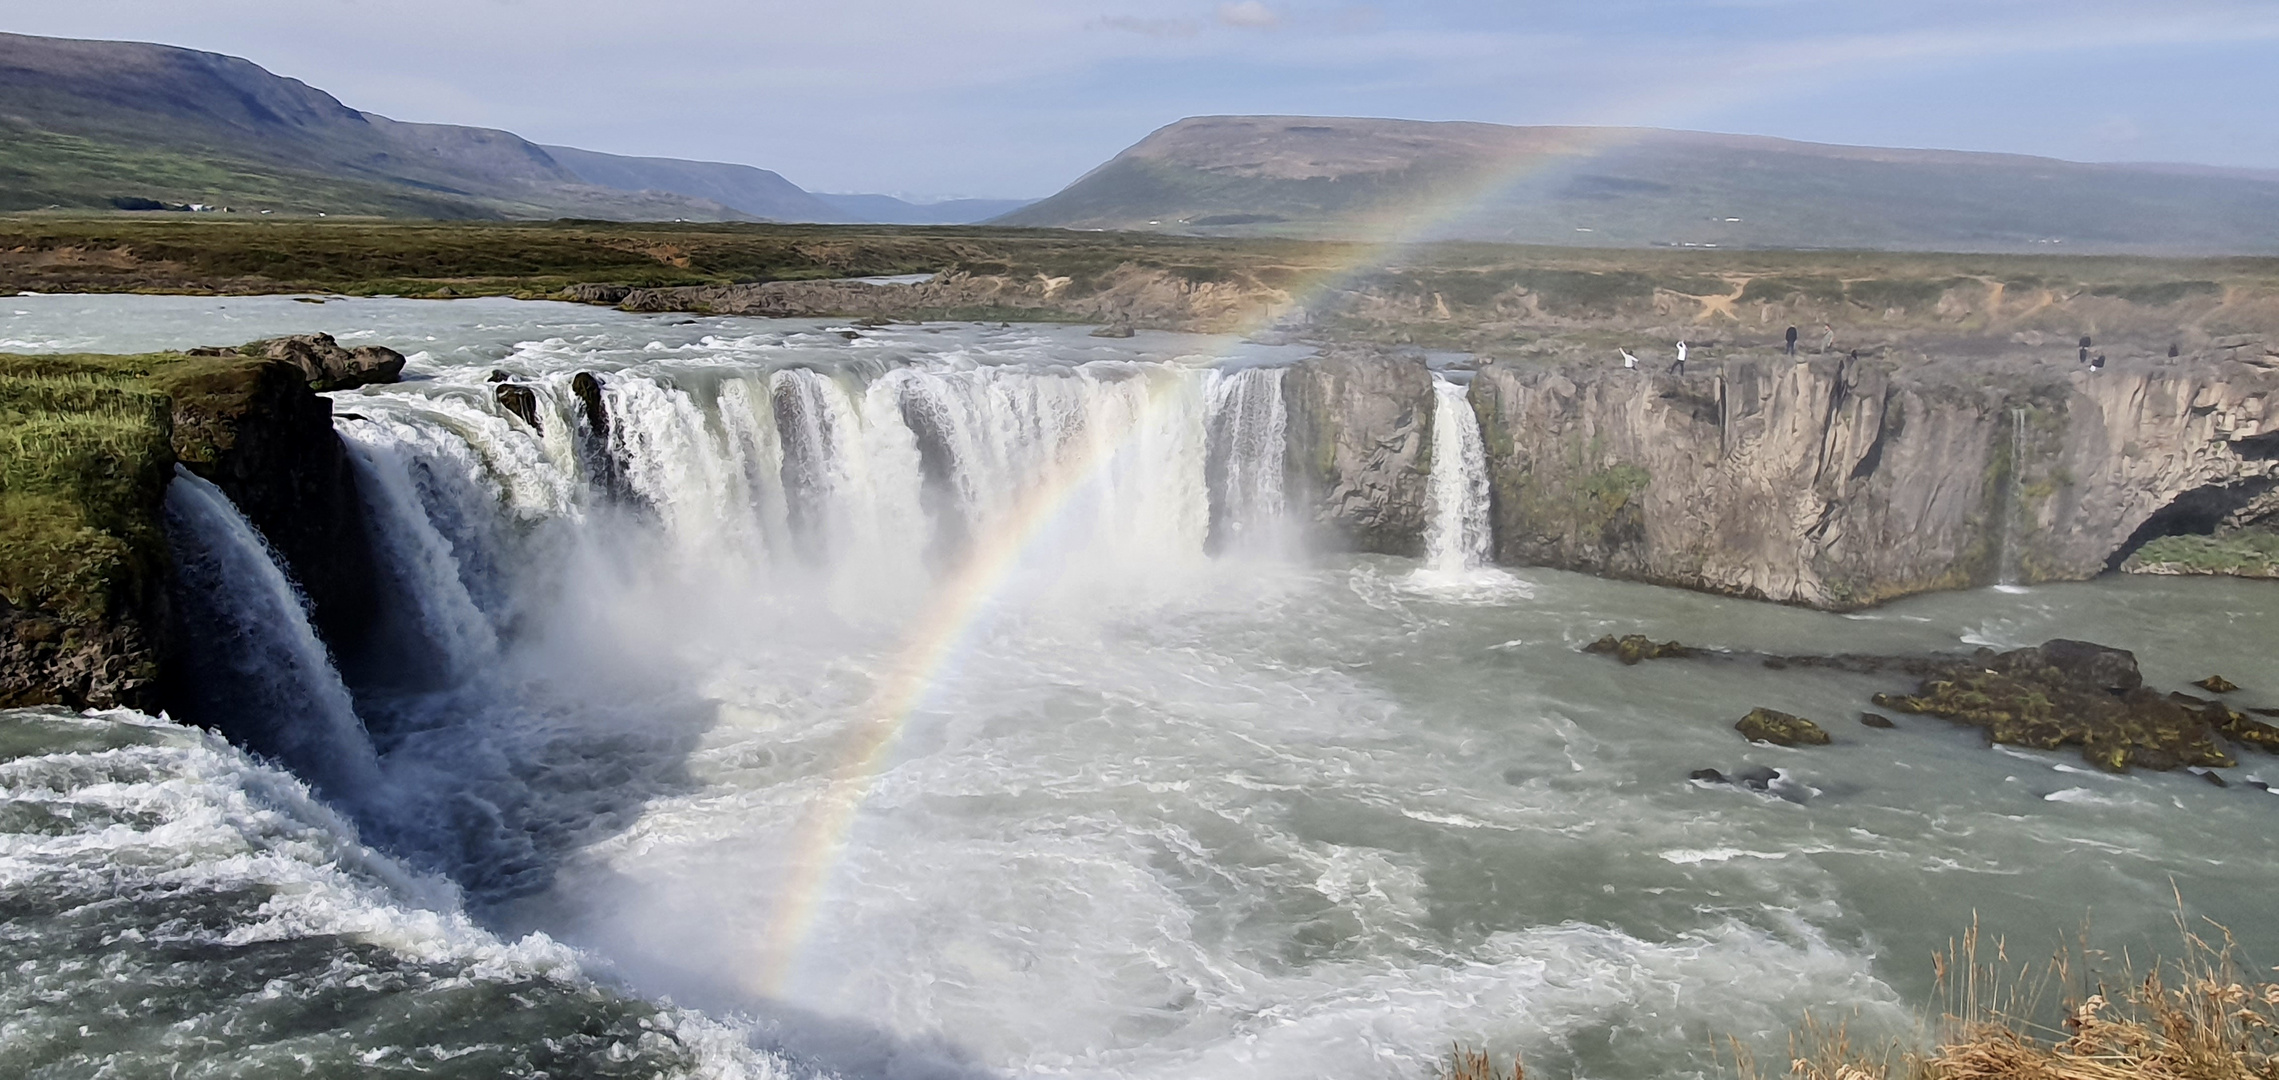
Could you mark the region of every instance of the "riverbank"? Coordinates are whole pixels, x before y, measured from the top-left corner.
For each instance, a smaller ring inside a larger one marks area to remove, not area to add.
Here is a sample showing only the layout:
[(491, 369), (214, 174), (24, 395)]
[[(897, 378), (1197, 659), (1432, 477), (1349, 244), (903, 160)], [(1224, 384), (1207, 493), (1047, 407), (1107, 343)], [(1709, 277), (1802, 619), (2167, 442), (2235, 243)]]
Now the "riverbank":
[(2183, 349), (2257, 359), (2279, 350), (2279, 260), (1971, 255), (1838, 251), (1628, 250), (1448, 243), (1404, 246), (1002, 228), (703, 224), (238, 221), (0, 215), (0, 292), (181, 292), (200, 295), (319, 294), (583, 299), (644, 310), (775, 316), (1100, 322), (1164, 329), (1286, 334), (1306, 339), (1613, 361), (1624, 346), (1661, 365), (1681, 337), (1698, 349), (1783, 348), (1786, 327), (1797, 326), (1806, 353), (1981, 355), (1984, 341), (2072, 356), (2074, 340), (2088, 333), (2107, 351)]

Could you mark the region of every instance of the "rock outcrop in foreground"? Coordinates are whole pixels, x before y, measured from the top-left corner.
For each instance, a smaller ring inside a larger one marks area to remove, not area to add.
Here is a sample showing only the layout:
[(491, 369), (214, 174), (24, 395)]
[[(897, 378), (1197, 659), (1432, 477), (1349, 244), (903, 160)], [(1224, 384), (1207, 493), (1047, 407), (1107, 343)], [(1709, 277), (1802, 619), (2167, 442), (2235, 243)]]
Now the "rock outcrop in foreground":
[(132, 356), (0, 356), (0, 433), (15, 435), (0, 458), (0, 707), (54, 703), (75, 708), (125, 706), (154, 712), (168, 705), (165, 684), (174, 655), (162, 500), (177, 463), (220, 486), (272, 544), (305, 590), (327, 639), (337, 645), (355, 641), (370, 622), (374, 600), (372, 558), (348, 456), (332, 426), (331, 402), (311, 389), (308, 361), (334, 386), (394, 378), (403, 359), (389, 350), (341, 350), (328, 339), (285, 339), (241, 349)]

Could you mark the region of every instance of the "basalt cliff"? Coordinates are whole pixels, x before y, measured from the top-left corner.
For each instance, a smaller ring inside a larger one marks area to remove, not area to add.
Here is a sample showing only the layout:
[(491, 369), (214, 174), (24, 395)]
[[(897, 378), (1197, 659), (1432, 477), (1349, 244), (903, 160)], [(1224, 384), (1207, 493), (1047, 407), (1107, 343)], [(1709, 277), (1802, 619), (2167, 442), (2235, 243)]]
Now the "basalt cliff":
[(1470, 394), (1489, 449), (1497, 557), (1503, 562), (1552, 566), (1812, 606), (1851, 608), (1923, 591), (1986, 584), (2084, 579), (2119, 565), (2135, 548), (2158, 536), (2254, 525), (2270, 514), (2279, 448), (2279, 374), (2241, 363), (2146, 363), (1990, 380), (1965, 365), (1926, 365), (1920, 370), (1847, 358), (1783, 359), (1732, 361), (1682, 374), (1489, 363), (1480, 370)]

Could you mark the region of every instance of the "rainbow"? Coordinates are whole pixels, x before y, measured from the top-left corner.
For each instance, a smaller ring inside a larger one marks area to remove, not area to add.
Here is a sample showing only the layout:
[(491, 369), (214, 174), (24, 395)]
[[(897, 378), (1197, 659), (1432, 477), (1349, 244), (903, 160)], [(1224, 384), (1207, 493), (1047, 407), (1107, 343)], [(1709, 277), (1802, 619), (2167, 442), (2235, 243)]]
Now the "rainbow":
[[(861, 725), (795, 832), (791, 869), (769, 921), (751, 984), (766, 998), (782, 996), (844, 850), (859, 810), (907, 726), (1035, 542), (1136, 432), (1172, 398), (1164, 383), (1151, 383), (1147, 407), (1116, 437), (1083, 439), (1078, 448), (1034, 479), (1013, 506), (972, 542), (962, 559), (938, 581), (889, 662), (875, 692), (863, 707)], [(1354, 255), (1310, 276), (1290, 292), (1290, 303), (1263, 311), (1235, 336), (1262, 330), (1292, 306), (1303, 306), (1368, 270), (1387, 263), (1404, 250), (1503, 191), (1541, 171), (1581, 160), (1619, 139), (1599, 138), (1555, 152), (1525, 155), (1505, 166), (1488, 169), (1410, 217), (1391, 239), (1357, 246)]]

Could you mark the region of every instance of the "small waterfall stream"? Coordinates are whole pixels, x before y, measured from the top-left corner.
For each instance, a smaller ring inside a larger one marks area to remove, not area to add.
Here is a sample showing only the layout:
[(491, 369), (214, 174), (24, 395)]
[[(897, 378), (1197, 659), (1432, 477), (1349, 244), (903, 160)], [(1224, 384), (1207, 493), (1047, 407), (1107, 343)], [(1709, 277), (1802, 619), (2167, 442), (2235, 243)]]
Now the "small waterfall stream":
[(1466, 387), (1436, 374), (1431, 483), (1429, 492), (1425, 563), (1428, 569), (1439, 574), (1456, 575), (1485, 564), (1490, 556), (1489, 486), (1485, 449), (1477, 418), (1469, 403)]
[(2020, 516), (2023, 511), (2022, 497), (2026, 410), (2020, 407), (2011, 409), (2013, 434), (2003, 519), (2003, 531), (1998, 563), (1998, 588), (2018, 589), (2020, 573), (2017, 548)]
[(255, 750), (278, 759), (334, 797), (353, 802), (375, 791), (379, 775), (375, 754), (325, 646), (314, 631), (302, 596), (282, 571), (272, 551), (221, 490), (180, 467), (166, 493), (165, 514), (176, 567), (175, 604), (195, 715), (187, 719), (237, 733)]

